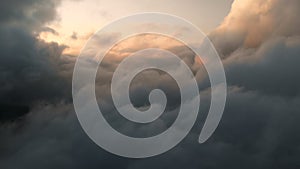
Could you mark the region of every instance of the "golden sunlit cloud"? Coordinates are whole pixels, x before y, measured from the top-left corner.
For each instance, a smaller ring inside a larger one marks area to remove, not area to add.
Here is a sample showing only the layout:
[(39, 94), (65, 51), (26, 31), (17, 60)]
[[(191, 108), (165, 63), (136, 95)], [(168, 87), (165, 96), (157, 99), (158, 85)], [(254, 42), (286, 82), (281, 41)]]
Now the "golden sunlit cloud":
[[(55, 35), (47, 32), (42, 32), (38, 37), (48, 42), (56, 42), (59, 44), (68, 46), (63, 53), (73, 55), (78, 55), (81, 49), (91, 35), (105, 25), (118, 18), (141, 12), (163, 12), (180, 16), (192, 22), (201, 28), (204, 32), (208, 32), (219, 24), (228, 11), (232, 0), (224, 1), (216, 3), (201, 1), (192, 1), (188, 3), (181, 1), (167, 0), (163, 2), (149, 1), (140, 1), (128, 0), (115, 2), (113, 1), (109, 2), (101, 0), (87, 0), (75, 1), (67, 0), (61, 2), (61, 4), (57, 9), (59, 19), (46, 25), (59, 33), (59, 35)], [(192, 10), (185, 11), (180, 9), (184, 6), (193, 9), (198, 13), (191, 12)], [(207, 6), (210, 6), (217, 10), (215, 12), (207, 11)], [(161, 6), (161, 2), (169, 6), (169, 8), (165, 8)], [(77, 39), (72, 38), (73, 32), (77, 33)]]

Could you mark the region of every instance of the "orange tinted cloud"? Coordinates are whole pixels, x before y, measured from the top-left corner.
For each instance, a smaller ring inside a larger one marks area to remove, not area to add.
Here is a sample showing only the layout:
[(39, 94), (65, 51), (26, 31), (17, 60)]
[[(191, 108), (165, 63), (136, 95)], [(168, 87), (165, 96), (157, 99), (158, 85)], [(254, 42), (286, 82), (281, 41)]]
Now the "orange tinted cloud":
[(232, 4), (232, 8), (229, 14), (224, 20), (222, 24), (214, 31), (209, 35), (214, 44), (218, 49), (221, 54), (227, 56), (240, 47), (249, 48), (256, 48), (269, 39), (276, 36), (283, 36), (300, 35), (299, 27), (300, 25), (300, 21), (298, 18), (300, 14), (297, 6), (300, 6), (300, 0), (279, 1), (281, 0), (237, 0)]

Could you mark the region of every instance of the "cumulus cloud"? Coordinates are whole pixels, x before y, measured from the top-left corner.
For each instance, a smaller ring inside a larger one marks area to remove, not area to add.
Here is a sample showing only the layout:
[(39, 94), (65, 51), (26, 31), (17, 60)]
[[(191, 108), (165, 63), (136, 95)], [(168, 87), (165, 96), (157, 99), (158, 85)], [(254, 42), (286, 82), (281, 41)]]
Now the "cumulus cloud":
[(55, 30), (45, 27), (44, 24), (51, 21), (56, 18), (56, 8), (60, 1), (3, 1), (1, 6), (2, 10), (0, 24), (0, 55), (1, 59), (0, 68), (0, 82), (1, 86), (0, 93), (0, 104), (6, 105), (17, 104), (28, 105), (45, 100), (55, 100), (55, 98), (65, 96), (65, 92), (69, 89), (66, 80), (61, 74), (61, 72), (68, 63), (71, 58), (60, 56), (65, 47), (53, 42), (51, 43), (47, 43), (39, 39), (36, 35), (39, 31), (50, 31), (55, 33)]
[(300, 35), (299, 27), (300, 23), (298, 17), (300, 13), (299, 9), (300, 3), (298, 0), (291, 0), (287, 2), (280, 0), (242, 0), (240, 1), (236, 1), (232, 4), (232, 8), (230, 12), (223, 22), (216, 30), (211, 33), (210, 37), (223, 57), (227, 57), (233, 52), (241, 47), (250, 48), (254, 48), (258, 47), (267, 40), (274, 37), (283, 36), (287, 37), (292, 36), (296, 36)]
[(227, 78), (229, 83), (234, 85), (241, 86), (248, 90), (254, 90), (262, 92), (266, 94), (285, 96), (299, 96), (300, 84), (299, 78), (297, 78), (300, 68), (298, 65), (299, 61), (300, 47), (300, 36), (290, 37), (280, 37), (274, 38), (265, 42), (256, 50), (248, 52), (244, 49), (237, 50), (224, 62), (226, 65)]

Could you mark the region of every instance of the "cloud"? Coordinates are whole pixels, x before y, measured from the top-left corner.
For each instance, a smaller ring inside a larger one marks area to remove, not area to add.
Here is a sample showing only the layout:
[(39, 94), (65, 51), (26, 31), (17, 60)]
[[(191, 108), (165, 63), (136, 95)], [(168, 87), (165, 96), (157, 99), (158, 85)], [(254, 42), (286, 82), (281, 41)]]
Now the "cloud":
[(0, 104), (14, 104), (29, 105), (46, 100), (54, 100), (59, 97), (66, 97), (65, 93), (68, 89), (67, 80), (60, 72), (68, 61), (68, 57), (62, 58), (61, 54), (65, 47), (57, 44), (58, 43), (47, 43), (39, 39), (36, 35), (37, 31), (49, 31), (54, 32), (56, 31), (45, 27), (44, 24), (51, 21), (56, 18), (56, 6), (59, 5), (59, 1), (44, 1), (23, 1), (19, 3), (19, 1), (4, 1), (1, 6), (2, 10), (1, 9), (0, 20), (0, 57), (1, 61), (0, 66), (0, 82), (1, 86), (0, 93)]
[[(209, 36), (222, 57), (229, 85), (227, 102), (224, 114), (220, 124), (213, 136), (205, 144), (197, 144), (198, 137), (210, 104), (210, 90), (208, 84), (207, 74), (200, 62), (195, 59), (195, 54), (185, 47), (166, 41), (148, 36), (129, 39), (126, 43), (115, 46), (103, 61), (96, 80), (96, 93), (99, 97), (98, 102), (106, 118), (114, 128), (128, 135), (147, 136), (158, 133), (170, 126), (175, 118), (179, 105), (179, 99), (178, 90), (173, 79), (162, 72), (151, 70), (139, 74), (132, 83), (131, 98), (134, 105), (138, 107), (148, 106), (148, 93), (154, 88), (162, 88), (167, 94), (168, 99), (167, 112), (153, 125), (140, 126), (125, 120), (115, 111), (110, 95), (109, 81), (115, 69), (123, 58), (139, 49), (164, 44), (166, 48), (175, 53), (189, 65), (196, 76), (201, 93), (201, 105), (197, 122), (189, 135), (175, 148), (159, 156), (147, 159), (135, 160), (115, 156), (105, 151), (92, 142), (82, 130), (75, 115), (71, 101), (71, 79), (74, 61), (74, 57), (61, 55), (64, 46), (53, 43), (46, 43), (38, 39), (34, 33), (44, 27), (44, 24), (56, 18), (55, 8), (59, 3), (55, 1), (50, 3), (50, 7), (43, 7), (46, 1), (38, 1), (6, 2), (4, 12), (0, 17), (0, 54), (1, 58), (0, 67), (0, 103), (21, 105), (19, 104), (31, 105), (26, 115), (20, 120), (10, 121), (0, 126), (0, 162), (2, 168), (114, 168), (217, 168), (243, 168), (247, 169), (260, 168), (299, 168), (300, 145), (299, 106), (299, 57), (300, 53), (299, 16), (300, 6), (297, 0), (284, 1), (276, 0), (243, 0), (235, 1), (229, 14), (221, 25), (212, 32)], [(5, 10), (12, 7), (18, 4), (18, 12)], [(117, 35), (107, 37), (102, 43), (104, 44)], [(152, 38), (162, 43), (150, 44)], [(29, 11), (36, 11), (42, 16), (38, 17)]]
[[(49, 129), (48, 123), (55, 125), (56, 122), (50, 120), (57, 118), (63, 118), (63, 114), (51, 114), (46, 111), (63, 113), (58, 108), (54, 111), (43, 109), (37, 110), (36, 105), (52, 104), (71, 101), (71, 76), (74, 60), (72, 57), (60, 55), (65, 47), (54, 43), (47, 43), (39, 39), (37, 35), (39, 31), (49, 31), (55, 34), (55, 30), (44, 27), (46, 23), (51, 21), (56, 18), (56, 8), (59, 3), (58, 1), (2, 1), (0, 8), (0, 67), (0, 133), (1, 143), (0, 162), (2, 168), (27, 168), (44, 165), (45, 166), (49, 162), (46, 157), (52, 158), (54, 165), (60, 168), (71, 162), (71, 156), (64, 154), (69, 149), (70, 145), (66, 145), (71, 141), (64, 138), (63, 141), (55, 141), (54, 137), (60, 129), (56, 128)], [(57, 147), (58, 144), (65, 145), (57, 149), (53, 148), (53, 146)], [(32, 159), (40, 160), (40, 163), (33, 162)], [(66, 129), (63, 133), (68, 133)], [(46, 136), (42, 136), (44, 131)], [(58, 154), (63, 154), (60, 156), (55, 156)], [(34, 112), (35, 116), (30, 114)]]
[(221, 25), (215, 30), (209, 36), (219, 52), (224, 61), (227, 77), (229, 84), (243, 87), (249, 90), (255, 90), (266, 93), (271, 94), (287, 96), (297, 96), (299, 93), (299, 81), (296, 77), (299, 70), (297, 64), (299, 61), (298, 57), (300, 44), (300, 32), (298, 28), (300, 24), (298, 17), (300, 13), (298, 0), (292, 0), (287, 3), (285, 1), (275, 0), (264, 1), (258, 0), (243, 0), (241, 1), (235, 1), (232, 6), (232, 9)]
[(296, 36), (294, 37), (282, 37), (274, 38), (263, 43), (257, 50), (249, 52), (247, 55), (247, 49), (240, 49), (232, 53), (232, 54), (229, 58), (225, 60), (226, 67), (227, 79), (229, 84), (243, 87), (248, 90), (253, 90), (262, 92), (266, 94), (285, 96), (299, 96), (300, 87), (300, 82), (298, 76), (300, 69), (298, 65), (299, 61), (300, 47), (300, 36)]
[(210, 37), (213, 42), (216, 46), (219, 51), (224, 57), (228, 57), (234, 51), (241, 47), (250, 48), (256, 48), (269, 39), (274, 37), (283, 36), (287, 37), (292, 36), (296, 36), (300, 35), (300, 32), (298, 28), (300, 24), (298, 17), (300, 13), (299, 8), (300, 2), (297, 0), (292, 0), (288, 2), (280, 0), (243, 0), (239, 1), (235, 1), (232, 5), (232, 8), (230, 12), (223, 22), (216, 30), (211, 33)]
[(39, 1), (31, 0), (25, 0), (21, 2), (17, 0), (5, 0), (1, 2), (0, 12), (1, 10), (0, 17), (1, 27), (22, 27), (19, 29), (25, 29), (28, 31), (35, 31), (41, 28), (44, 24), (49, 22), (57, 18), (56, 11), (56, 7), (60, 4), (60, 0), (49, 0), (51, 1), (43, 0), (37, 0)]
[(77, 40), (78, 39), (76, 31), (75, 33), (74, 31), (70, 37), (74, 40)]
[(43, 32), (48, 32), (53, 34), (57, 36), (60, 34), (56, 31), (56, 30), (49, 27), (42, 27), (41, 30)]

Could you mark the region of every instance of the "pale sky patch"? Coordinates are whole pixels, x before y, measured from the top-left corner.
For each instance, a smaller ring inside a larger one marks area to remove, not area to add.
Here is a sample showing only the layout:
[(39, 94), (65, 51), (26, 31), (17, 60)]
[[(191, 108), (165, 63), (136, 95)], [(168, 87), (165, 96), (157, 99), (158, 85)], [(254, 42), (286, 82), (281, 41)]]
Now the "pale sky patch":
[[(118, 18), (142, 12), (160, 12), (167, 13), (181, 17), (191, 22), (200, 28), (203, 32), (208, 33), (220, 24), (229, 11), (233, 0), (188, 0), (184, 1), (176, 0), (165, 0), (161, 1), (145, 0), (129, 0), (117, 1), (91, 0), (74, 1), (70, 0), (64, 0), (58, 10), (59, 19), (51, 23), (47, 26), (57, 31), (59, 35), (52, 34), (48, 32), (41, 33), (40, 38), (41, 38), (47, 41), (52, 41), (69, 46), (64, 53), (77, 55), (89, 37), (96, 31), (100, 29), (107, 24)], [(71, 38), (73, 32), (77, 32), (77, 39)]]

